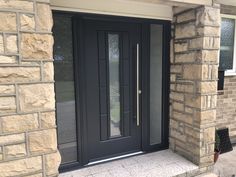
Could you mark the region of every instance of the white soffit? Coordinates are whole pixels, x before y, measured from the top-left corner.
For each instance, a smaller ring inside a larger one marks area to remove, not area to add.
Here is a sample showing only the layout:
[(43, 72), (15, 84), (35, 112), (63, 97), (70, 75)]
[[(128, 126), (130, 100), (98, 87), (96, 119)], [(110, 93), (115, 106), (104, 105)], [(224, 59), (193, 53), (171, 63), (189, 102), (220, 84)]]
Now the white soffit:
[(51, 6), (53, 10), (71, 11), (78, 12), (92, 13), (101, 14), (113, 15), (126, 16), (133, 17), (148, 18), (155, 19), (172, 20), (172, 6), (159, 4), (149, 3), (131, 1), (123, 0), (51, 0)]
[(217, 0), (215, 1), (221, 4), (227, 5), (236, 6), (236, 0)]

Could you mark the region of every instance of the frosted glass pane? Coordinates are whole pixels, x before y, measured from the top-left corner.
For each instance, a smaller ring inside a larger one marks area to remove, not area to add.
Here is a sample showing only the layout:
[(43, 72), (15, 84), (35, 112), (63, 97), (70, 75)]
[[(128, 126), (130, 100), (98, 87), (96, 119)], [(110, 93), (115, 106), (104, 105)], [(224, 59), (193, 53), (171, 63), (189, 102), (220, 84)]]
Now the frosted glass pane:
[(234, 38), (235, 24), (235, 20), (233, 19), (222, 18), (221, 27), (221, 40), (220, 57), (220, 66), (219, 64), (220, 69), (224, 70), (233, 69), (233, 64), (234, 46)]
[(151, 24), (150, 39), (150, 144), (152, 145), (161, 143), (162, 129), (162, 41), (163, 29), (162, 25), (158, 25), (154, 24), (152, 26)]
[(117, 34), (108, 34), (109, 55), (109, 76), (110, 100), (110, 136), (112, 137), (121, 135), (120, 126), (120, 88), (119, 69), (119, 35)]

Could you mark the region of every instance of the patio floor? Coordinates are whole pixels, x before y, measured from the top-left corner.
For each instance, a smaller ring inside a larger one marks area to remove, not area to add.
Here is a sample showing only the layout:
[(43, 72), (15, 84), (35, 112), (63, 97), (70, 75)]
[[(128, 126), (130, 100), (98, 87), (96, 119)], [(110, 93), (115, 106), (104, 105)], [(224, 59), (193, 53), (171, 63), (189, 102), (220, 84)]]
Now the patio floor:
[(234, 146), (234, 150), (230, 152), (223, 154), (220, 155), (218, 160), (215, 165), (214, 170), (214, 172), (217, 176), (222, 177), (236, 177), (236, 146)]
[(59, 177), (171, 177), (179, 175), (184, 176), (184, 174), (195, 172), (199, 167), (188, 161), (184, 158), (174, 153), (170, 149), (162, 151), (135, 156), (119, 160), (104, 163), (84, 168), (74, 171), (60, 174)]

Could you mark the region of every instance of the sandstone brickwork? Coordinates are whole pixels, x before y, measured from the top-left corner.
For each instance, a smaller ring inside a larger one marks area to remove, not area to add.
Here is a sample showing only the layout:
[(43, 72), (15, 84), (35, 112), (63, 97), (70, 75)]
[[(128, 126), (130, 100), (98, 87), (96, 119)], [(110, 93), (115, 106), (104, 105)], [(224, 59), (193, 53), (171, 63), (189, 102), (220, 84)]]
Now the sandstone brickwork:
[(202, 6), (191, 9), (187, 9), (175, 8), (174, 18), (172, 27), (171, 56), (171, 66), (170, 70), (171, 74), (170, 79), (171, 82), (170, 87), (170, 138), (170, 148), (177, 152), (196, 164), (200, 166), (200, 173), (212, 169), (213, 163), (214, 146), (215, 140), (215, 127), (216, 113), (217, 91), (218, 67), (220, 40), (220, 9), (219, 5), (215, 4), (212, 6)]
[(21, 176), (44, 177), (52, 177), (58, 175), (58, 169), (60, 162), (60, 156), (57, 149), (57, 143), (55, 117), (54, 73), (53, 68), (53, 60), (52, 55), (53, 39), (51, 31), (52, 25), (52, 13), (50, 9), (49, 1), (45, 0), (0, 0), (0, 177)]

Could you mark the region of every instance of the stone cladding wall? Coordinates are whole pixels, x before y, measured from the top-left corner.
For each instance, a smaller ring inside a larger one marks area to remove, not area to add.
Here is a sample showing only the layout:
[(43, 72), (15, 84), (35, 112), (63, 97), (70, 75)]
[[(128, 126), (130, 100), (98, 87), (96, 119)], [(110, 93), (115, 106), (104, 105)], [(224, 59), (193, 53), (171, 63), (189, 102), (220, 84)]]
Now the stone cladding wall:
[(60, 156), (57, 149), (57, 140), (55, 118), (54, 78), (52, 49), (53, 45), (53, 39), (51, 31), (52, 25), (52, 15), (50, 7), (49, 0), (0, 0), (0, 177), (17, 176), (40, 177), (50, 177), (58, 175), (58, 169), (60, 162)]
[(220, 35), (220, 7), (217, 3), (212, 6), (201, 6), (189, 9), (183, 8), (174, 8), (174, 18), (172, 27), (171, 58), (171, 82), (170, 87), (171, 91), (170, 96), (170, 148), (185, 157), (199, 166), (200, 172), (204, 172), (208, 170), (212, 170), (215, 138), (216, 105), (217, 101), (218, 59), (219, 61)]

